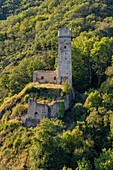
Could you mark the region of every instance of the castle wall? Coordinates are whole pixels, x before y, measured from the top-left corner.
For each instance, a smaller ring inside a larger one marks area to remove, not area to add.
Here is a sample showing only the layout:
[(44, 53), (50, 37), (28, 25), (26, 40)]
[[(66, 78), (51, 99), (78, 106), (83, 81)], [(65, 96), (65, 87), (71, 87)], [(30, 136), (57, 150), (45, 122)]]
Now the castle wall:
[(65, 98), (65, 110), (68, 110), (72, 104), (72, 102), (75, 98), (75, 94), (73, 90), (72, 91), (71, 93), (66, 95)]
[(39, 103), (38, 104), (36, 100), (30, 99), (28, 101), (28, 114), (27, 118), (35, 119), (37, 120), (41, 120), (45, 117), (46, 118), (57, 118), (59, 114), (60, 104), (60, 102), (54, 102), (53, 104), (49, 105)]
[(42, 120), (43, 117), (48, 117), (48, 109), (47, 105), (39, 103), (37, 103), (37, 101), (33, 99), (29, 99), (28, 102), (28, 118), (40, 120)]
[(46, 83), (52, 83), (57, 84), (57, 70), (55, 71), (42, 71), (38, 70), (40, 71), (35, 71), (33, 74), (33, 82)]
[(54, 104), (50, 105), (48, 112), (49, 114), (49, 118), (58, 118), (59, 117), (60, 103), (61, 102), (54, 102)]
[[(28, 114), (27, 114), (28, 116), (27, 117), (28, 119), (41, 120), (44, 118), (42, 117), (49, 118), (57, 118), (59, 117), (60, 105), (60, 100), (58, 101), (56, 101), (50, 105), (43, 104), (39, 103), (37, 103), (37, 101), (33, 99), (29, 99), (28, 102)], [(66, 95), (64, 101), (65, 106), (65, 110), (68, 110), (72, 104), (72, 102), (75, 96), (74, 97), (74, 92), (70, 92), (72, 93)]]

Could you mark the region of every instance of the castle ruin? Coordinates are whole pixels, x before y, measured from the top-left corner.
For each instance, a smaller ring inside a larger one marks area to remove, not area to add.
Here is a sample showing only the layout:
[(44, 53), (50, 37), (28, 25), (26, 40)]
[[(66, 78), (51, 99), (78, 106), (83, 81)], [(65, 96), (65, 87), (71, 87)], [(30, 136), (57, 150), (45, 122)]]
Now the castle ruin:
[(58, 68), (54, 71), (41, 71), (43, 70), (35, 71), (33, 74), (33, 82), (46, 83), (62, 84), (62, 82), (66, 82), (64, 81), (68, 80), (72, 87), (72, 64), (71, 47), (71, 42), (72, 32), (71, 28), (69, 29), (67, 28), (63, 28), (58, 31)]
[[(39, 70), (34, 72), (33, 75), (33, 82), (46, 83), (51, 83), (60, 85), (67, 80), (68, 80), (72, 87), (72, 63), (71, 48), (71, 44), (72, 30), (67, 28), (63, 28), (58, 31), (58, 66), (56, 70), (54, 71), (45, 71)], [(33, 125), (43, 119), (43, 117), (54, 118), (58, 118), (60, 115), (60, 110), (62, 110), (61, 102), (62, 103), (63, 101), (64, 105), (64, 111), (69, 109), (72, 103), (72, 101), (74, 98), (74, 94), (73, 90), (70, 94), (66, 94), (64, 100), (55, 101), (51, 104), (50, 105), (38, 103), (37, 104), (37, 100), (31, 99), (28, 100), (28, 114), (22, 117), (21, 118), (23, 122), (28, 123), (28, 127)]]

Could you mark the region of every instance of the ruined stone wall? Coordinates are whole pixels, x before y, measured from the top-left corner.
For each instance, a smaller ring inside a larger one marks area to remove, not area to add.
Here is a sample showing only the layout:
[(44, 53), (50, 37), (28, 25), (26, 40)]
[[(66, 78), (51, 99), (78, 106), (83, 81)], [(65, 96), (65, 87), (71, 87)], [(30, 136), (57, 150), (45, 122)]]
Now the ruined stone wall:
[[(58, 101), (56, 101), (50, 105), (43, 104), (39, 103), (37, 103), (37, 101), (33, 99), (29, 99), (28, 102), (28, 114), (27, 118), (32, 119), (38, 120), (42, 120), (44, 117), (47, 118), (57, 118), (59, 117), (60, 105), (60, 100)], [(71, 92), (71, 93), (66, 95), (64, 101), (65, 106), (65, 110), (68, 110), (72, 104), (73, 99), (75, 98), (74, 93), (75, 92)]]
[(75, 94), (73, 89), (71, 93), (66, 95), (65, 98), (65, 110), (68, 110), (72, 104), (72, 102), (75, 98)]
[(45, 117), (46, 118), (57, 118), (59, 114), (60, 104), (60, 102), (55, 102), (51, 105), (41, 104), (42, 103), (37, 103), (37, 101), (32, 99), (29, 99), (28, 102), (28, 115), (27, 119), (28, 118), (34, 119), (41, 120)]
[(40, 71), (35, 71), (33, 74), (33, 82), (46, 83), (52, 83), (57, 84), (57, 76), (58, 78), (57, 73), (57, 68), (56, 71), (42, 71), (38, 70)]
[(43, 104), (37, 103), (37, 101), (33, 99), (29, 99), (28, 102), (28, 118), (41, 120), (43, 117), (48, 117), (48, 110), (47, 106)]
[(48, 110), (49, 116), (48, 118), (58, 118), (59, 117), (60, 103), (61, 102), (54, 102), (53, 104), (49, 106)]

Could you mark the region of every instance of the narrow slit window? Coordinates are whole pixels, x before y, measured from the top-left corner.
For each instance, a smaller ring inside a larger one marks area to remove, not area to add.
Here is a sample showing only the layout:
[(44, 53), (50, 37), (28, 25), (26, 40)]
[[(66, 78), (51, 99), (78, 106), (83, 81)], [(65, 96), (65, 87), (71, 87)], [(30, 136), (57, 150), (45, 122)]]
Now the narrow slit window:
[(64, 46), (64, 50), (65, 49), (68, 47)]
[(56, 80), (56, 77), (54, 77), (54, 80)]

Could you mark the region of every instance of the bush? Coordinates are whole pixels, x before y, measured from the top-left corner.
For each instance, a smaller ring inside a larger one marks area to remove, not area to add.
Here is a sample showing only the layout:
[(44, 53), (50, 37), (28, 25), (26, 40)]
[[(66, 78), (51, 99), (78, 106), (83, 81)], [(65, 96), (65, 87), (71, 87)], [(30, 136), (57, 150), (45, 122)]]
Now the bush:
[(16, 148), (21, 144), (21, 141), (19, 137), (18, 137), (14, 140), (13, 147)]
[(27, 113), (28, 107), (27, 103), (26, 105), (20, 104), (22, 103), (20, 103), (16, 105), (13, 109), (12, 115), (10, 116), (22, 116)]
[(0, 99), (0, 105), (2, 103), (2, 99)]
[(92, 166), (89, 161), (85, 160), (85, 158), (83, 158), (81, 162), (81, 160), (77, 162), (78, 164), (78, 168), (77, 166), (76, 170), (92, 170)]
[(95, 158), (94, 160), (95, 170), (112, 170), (113, 168), (113, 154), (111, 150), (109, 149), (107, 152), (106, 149), (103, 149), (103, 152), (101, 153), (99, 158)]
[(30, 97), (28, 93), (26, 96), (25, 94), (24, 101), (26, 103), (28, 103), (28, 100)]
[(72, 170), (72, 168), (67, 168), (65, 165), (62, 170)]
[(62, 83), (63, 87), (63, 89), (62, 89), (64, 93), (69, 94), (72, 90), (72, 88), (68, 80)]
[(0, 123), (0, 133), (3, 129), (3, 127)]

